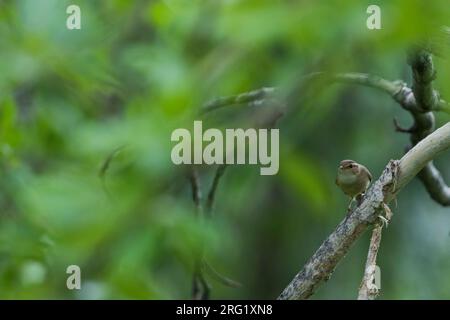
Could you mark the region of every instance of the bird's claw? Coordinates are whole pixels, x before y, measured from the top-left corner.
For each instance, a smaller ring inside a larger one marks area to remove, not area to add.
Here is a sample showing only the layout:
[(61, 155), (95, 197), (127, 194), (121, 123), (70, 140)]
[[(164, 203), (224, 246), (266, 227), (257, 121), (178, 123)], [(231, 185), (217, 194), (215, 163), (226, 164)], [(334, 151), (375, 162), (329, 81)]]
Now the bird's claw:
[(384, 227), (385, 226), (387, 228), (392, 217), (392, 212), (388, 205), (384, 203), (382, 205), (385, 215), (386, 216), (380, 215), (378, 217), (381, 221)]
[(378, 217), (380, 220), (383, 226), (387, 228), (389, 224), (390, 221), (383, 216), (381, 215), (378, 216)]

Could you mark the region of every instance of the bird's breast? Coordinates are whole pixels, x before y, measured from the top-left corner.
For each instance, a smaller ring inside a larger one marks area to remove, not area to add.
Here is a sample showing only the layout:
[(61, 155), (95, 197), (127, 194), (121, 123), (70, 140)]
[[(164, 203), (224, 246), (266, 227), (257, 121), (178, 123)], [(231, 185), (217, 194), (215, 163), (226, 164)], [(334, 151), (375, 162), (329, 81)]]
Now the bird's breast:
[(341, 184), (353, 184), (357, 180), (357, 176), (352, 173), (343, 173), (338, 175), (338, 183)]
[(368, 183), (369, 183), (368, 179), (365, 179), (364, 176), (360, 175), (356, 175), (352, 173), (348, 172), (350, 173), (343, 173), (338, 175), (337, 182), (340, 187), (343, 191), (346, 194), (350, 196), (354, 196), (358, 194), (363, 193), (367, 187)]

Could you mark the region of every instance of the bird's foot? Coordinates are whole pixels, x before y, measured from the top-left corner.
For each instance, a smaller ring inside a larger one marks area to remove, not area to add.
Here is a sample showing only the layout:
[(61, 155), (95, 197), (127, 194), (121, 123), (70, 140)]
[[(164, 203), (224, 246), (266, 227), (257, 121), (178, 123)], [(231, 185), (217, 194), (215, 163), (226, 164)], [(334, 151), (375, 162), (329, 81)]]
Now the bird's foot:
[(350, 200), (349, 205), (348, 203), (347, 214), (351, 214), (350, 213), (352, 209), (352, 206), (354, 202), (355, 198), (353, 197), (351, 197)]
[(387, 228), (392, 217), (392, 212), (388, 205), (384, 203), (382, 205), (385, 215), (379, 215), (378, 217), (381, 221), (384, 227), (385, 226)]
[(387, 228), (389, 224), (390, 221), (383, 216), (384, 215), (379, 215), (378, 217), (380, 220), (383, 226)]

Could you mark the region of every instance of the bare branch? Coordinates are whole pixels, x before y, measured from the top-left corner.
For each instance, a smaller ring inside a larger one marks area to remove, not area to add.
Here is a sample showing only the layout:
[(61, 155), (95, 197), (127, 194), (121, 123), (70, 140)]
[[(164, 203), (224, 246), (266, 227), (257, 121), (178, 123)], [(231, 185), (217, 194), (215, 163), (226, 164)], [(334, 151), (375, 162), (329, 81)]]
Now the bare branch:
[(217, 271), (205, 260), (203, 260), (202, 269), (214, 279), (220, 283), (224, 285), (229, 287), (236, 288), (242, 287), (242, 284), (234, 280), (224, 276)]
[(409, 56), (408, 61), (412, 68), (413, 74), (413, 84), (412, 88), (416, 101), (418, 107), (425, 112), (433, 110), (439, 101), (439, 96), (432, 86), (432, 82), (436, 77), (436, 72), (434, 68), (432, 57), (430, 53), (422, 49), (414, 49)]
[(397, 193), (427, 165), (431, 161), (439, 154), (449, 148), (450, 144), (450, 121), (448, 123), (436, 130), (421, 141), (404, 155), (401, 160), (399, 169), (401, 173), (398, 178), (395, 193)]
[(374, 223), (386, 204), (388, 204), (415, 175), (439, 154), (450, 147), (450, 123), (447, 123), (421, 141), (398, 161), (390, 161), (377, 181), (372, 184), (360, 205), (353, 209), (348, 217), (344, 219), (322, 244), (302, 269), (282, 292), (278, 299), (305, 299), (312, 295), (321, 284), (329, 278), (339, 262), (345, 255), (351, 246), (366, 229), (369, 225)]
[(377, 297), (379, 293), (379, 289), (373, 283), (374, 278), (376, 270), (376, 262), (378, 251), (380, 246), (382, 233), (383, 225), (382, 223), (377, 223), (374, 227), (372, 233), (368, 254), (365, 267), (364, 275), (361, 283), (360, 288), (358, 295), (358, 300), (373, 300)]
[(450, 113), (450, 103), (449, 103), (442, 99), (441, 98), (435, 107), (435, 111), (440, 111), (448, 113)]
[(425, 167), (418, 175), (419, 179), (421, 180), (429, 194), (431, 198), (441, 205), (446, 206), (450, 206), (450, 188), (445, 182), (439, 170), (434, 166), (433, 162), (429, 162)]
[[(407, 86), (404, 82), (400, 80), (390, 81), (375, 75), (364, 73), (347, 73), (329, 74), (325, 72), (315, 72), (302, 77), (301, 80), (307, 80), (322, 79), (326, 81), (332, 82), (361, 85), (377, 89), (390, 95), (407, 110), (414, 110), (416, 107), (416, 103), (412, 89)], [(261, 104), (268, 98), (274, 95), (277, 90), (275, 87), (265, 87), (231, 96), (217, 98), (205, 104), (201, 109), (201, 114), (205, 114), (223, 107), (239, 104), (244, 104), (257, 105)], [(439, 99), (432, 109), (436, 111), (440, 111), (450, 113), (450, 104), (443, 99)]]
[[(200, 255), (195, 257), (194, 270), (192, 284), (192, 298), (195, 300), (208, 300), (210, 293), (210, 289), (209, 285), (204, 277), (202, 269), (203, 259), (203, 251)], [(202, 197), (200, 179), (197, 170), (195, 166), (191, 166), (189, 174), (189, 179), (191, 186), (193, 202), (194, 202), (196, 209), (196, 215), (198, 219), (202, 219)]]
[(382, 78), (378, 76), (362, 73), (338, 73), (340, 74), (331, 75), (331, 79), (337, 82), (352, 84), (357, 84), (378, 89), (385, 92), (392, 96), (397, 95), (404, 85), (404, 83), (400, 81), (390, 81)]
[(397, 132), (406, 133), (411, 133), (415, 131), (416, 130), (414, 125), (413, 125), (409, 128), (405, 128), (401, 126), (396, 118), (393, 119), (394, 126)]
[(192, 287), (192, 296), (193, 300), (207, 300), (209, 299), (210, 291), (210, 287), (203, 274), (202, 267), (202, 260), (197, 260), (195, 265), (194, 267), (194, 271)]
[[(420, 49), (416, 49), (410, 53), (409, 60), (413, 74), (413, 92), (416, 101), (415, 108), (406, 108), (411, 114), (414, 120), (413, 126), (414, 130), (410, 132), (410, 142), (415, 145), (434, 130), (435, 124), (434, 114), (430, 111), (435, 110), (446, 111), (450, 110), (450, 105), (439, 97), (438, 93), (432, 88), (432, 83), (435, 78), (436, 72), (434, 69), (431, 53)], [(432, 199), (444, 206), (450, 206), (450, 188), (445, 182), (439, 170), (431, 162), (424, 167), (418, 176), (422, 182)]]
[(211, 216), (214, 204), (217, 188), (220, 180), (224, 173), (227, 166), (226, 164), (222, 164), (217, 167), (213, 180), (212, 184), (209, 191), (208, 195), (205, 209), (208, 216)]
[(273, 94), (276, 88), (270, 87), (262, 87), (264, 88), (257, 89), (249, 92), (245, 92), (237, 95), (217, 98), (207, 103), (202, 107), (201, 112), (203, 114), (207, 113), (214, 110), (227, 106), (231, 105), (242, 104), (250, 103), (257, 104), (263, 101), (267, 97)]
[(200, 217), (202, 213), (202, 195), (200, 183), (200, 179), (199, 178), (197, 169), (193, 166), (192, 166), (190, 171), (189, 174), (189, 179), (191, 186), (192, 194), (192, 198), (196, 208), (196, 215)]

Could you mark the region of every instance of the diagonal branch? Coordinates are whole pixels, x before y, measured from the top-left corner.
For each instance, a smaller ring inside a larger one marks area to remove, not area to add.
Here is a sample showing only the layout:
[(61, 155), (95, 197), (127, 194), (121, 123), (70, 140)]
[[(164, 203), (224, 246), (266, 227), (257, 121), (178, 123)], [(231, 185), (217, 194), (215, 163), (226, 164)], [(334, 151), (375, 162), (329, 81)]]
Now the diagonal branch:
[(378, 180), (374, 182), (367, 192), (361, 204), (353, 210), (347, 218), (343, 220), (324, 242), (281, 294), (277, 299), (305, 299), (311, 296), (322, 283), (331, 277), (332, 273), (339, 262), (345, 255), (353, 243), (359, 238), (369, 225), (374, 223), (383, 210), (384, 206), (390, 202), (428, 163), (439, 154), (450, 147), (450, 121), (422, 140), (398, 161), (390, 161)]

